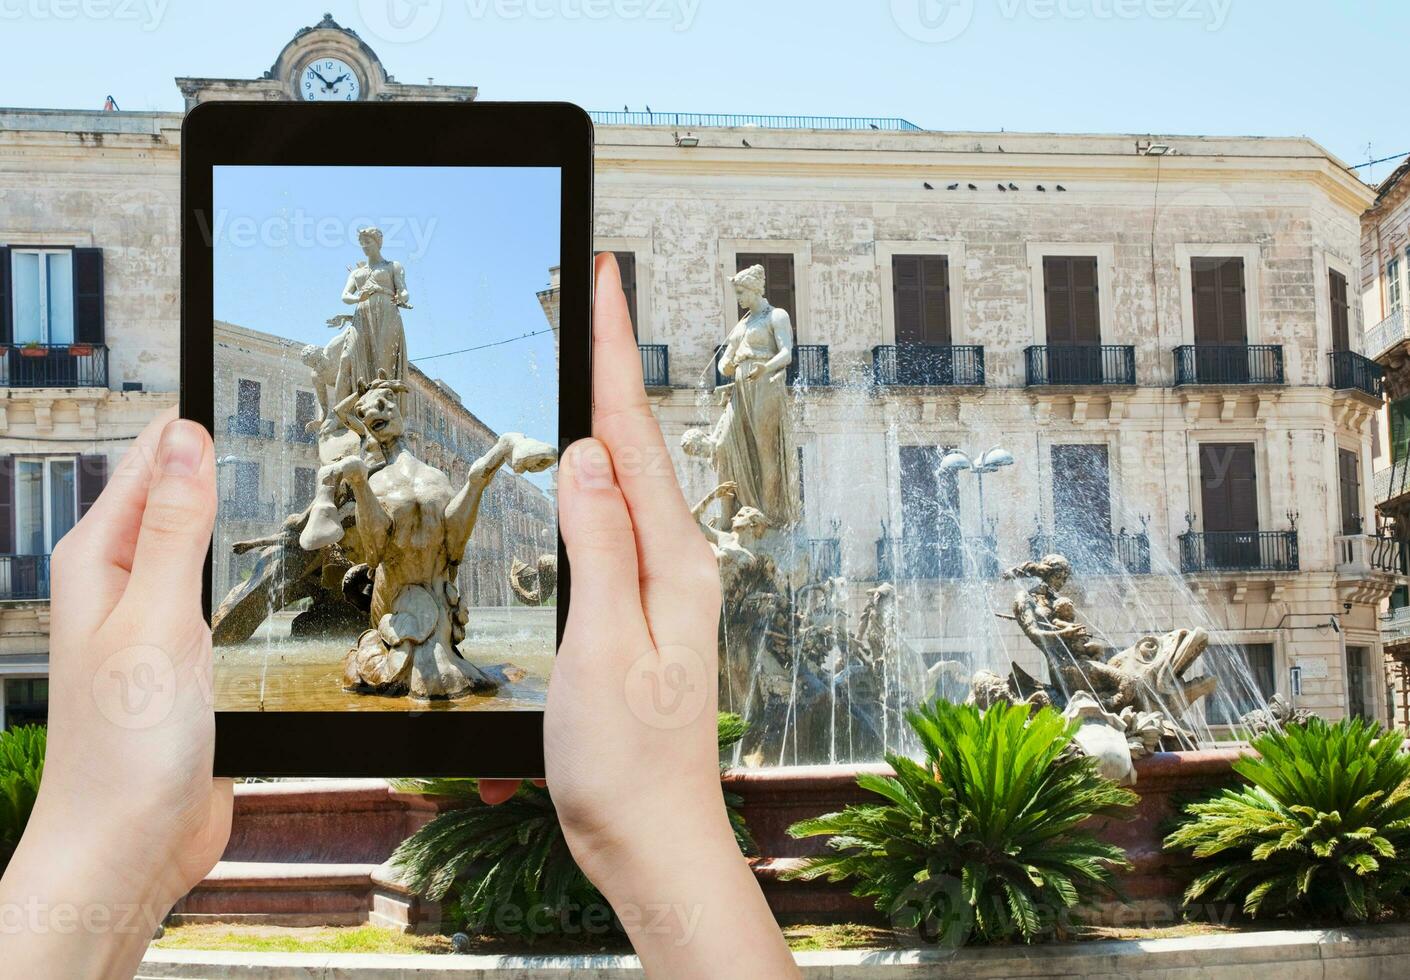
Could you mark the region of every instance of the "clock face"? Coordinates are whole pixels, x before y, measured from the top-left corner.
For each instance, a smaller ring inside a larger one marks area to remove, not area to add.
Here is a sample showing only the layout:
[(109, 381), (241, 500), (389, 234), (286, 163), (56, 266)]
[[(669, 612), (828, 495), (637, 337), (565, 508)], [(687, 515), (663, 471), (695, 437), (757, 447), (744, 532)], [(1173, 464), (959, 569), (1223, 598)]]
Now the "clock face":
[(305, 101), (357, 101), (361, 95), (360, 81), (356, 72), (345, 62), (338, 58), (324, 57), (308, 63), (297, 76), (297, 88), (301, 99)]

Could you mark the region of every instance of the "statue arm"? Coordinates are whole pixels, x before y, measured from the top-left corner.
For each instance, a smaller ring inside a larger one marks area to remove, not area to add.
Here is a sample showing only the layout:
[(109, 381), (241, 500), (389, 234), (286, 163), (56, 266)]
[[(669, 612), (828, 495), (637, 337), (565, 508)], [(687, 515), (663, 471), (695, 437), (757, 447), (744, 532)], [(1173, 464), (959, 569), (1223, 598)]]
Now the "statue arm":
[(729, 379), (734, 377), (736, 366), (735, 361), (742, 333), (736, 328), (727, 339), (725, 347), (718, 360), (718, 368), (721, 374)]
[[(452, 559), (458, 561), (462, 555), (475, 526), (483, 493), (499, 468), (509, 462), (517, 472), (539, 472), (551, 466), (556, 459), (556, 453), (550, 446), (525, 437), (519, 433), (507, 433), (502, 435), (492, 448), (472, 464), (465, 484), (452, 499), (445, 512), (447, 546)], [(520, 459), (514, 460), (516, 451), (520, 453)]]
[(356, 277), (357, 269), (350, 270), (341, 299), (344, 303), (350, 305), (357, 305), (361, 300), (360, 291), (356, 285)]
[(771, 326), (778, 351), (764, 366), (763, 372), (765, 376), (770, 377), (786, 369), (792, 361), (793, 355), (794, 338), (790, 315), (784, 310), (775, 308), (771, 317)]
[(393, 521), (370, 486), (368, 467), (360, 456), (351, 456), (329, 465), (336, 470), (336, 478), (346, 482), (353, 494), (355, 510), (355, 522), (364, 551), (373, 564), (379, 562), (389, 539)]
[(407, 289), (404, 268), (401, 263), (393, 261), (391, 265), (393, 278), (393, 298), (396, 305), (410, 310), (409, 295)]

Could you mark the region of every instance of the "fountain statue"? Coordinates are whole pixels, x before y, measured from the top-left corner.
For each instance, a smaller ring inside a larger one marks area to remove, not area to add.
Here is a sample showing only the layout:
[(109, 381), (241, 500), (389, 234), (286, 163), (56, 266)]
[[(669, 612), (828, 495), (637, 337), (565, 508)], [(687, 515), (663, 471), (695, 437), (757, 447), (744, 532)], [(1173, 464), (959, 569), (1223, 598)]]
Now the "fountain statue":
[(544, 554), (539, 556), (535, 564), (531, 565), (516, 558), (512, 562), (509, 574), (509, 584), (512, 592), (521, 603), (531, 606), (544, 605), (552, 598), (556, 588), (558, 571), (556, 554)]
[[(295, 619), (295, 627), (314, 610), (322, 610), (302, 630), (326, 635), (356, 623), (362, 632), (344, 656), (342, 682), (346, 690), (362, 694), (409, 695), (419, 699), (453, 698), (498, 686), (494, 672), (513, 680), (508, 671), (475, 667), (457, 649), (466, 636), (468, 609), (457, 585), (457, 573), (478, 516), (482, 495), (502, 466), (518, 473), (540, 472), (557, 463), (554, 447), (517, 433), (502, 434), (492, 448), (470, 465), (467, 480), (457, 490), (444, 472), (420, 460), (407, 443), (400, 398), (409, 391), (405, 334), (399, 310), (410, 309), (402, 265), (381, 256), (382, 232), (369, 227), (358, 232), (366, 259), (351, 270), (341, 298), (357, 310), (327, 321), (340, 332), (325, 347), (307, 346), (301, 352), (317, 394), (322, 416), (308, 426), (317, 436), (320, 465), (313, 501), (300, 513), (288, 515), (274, 534), (235, 544), (236, 554), (259, 550), (254, 576), (232, 589), (213, 615), (212, 631), (217, 645), (247, 639), (270, 613), (300, 598), (313, 598), (313, 607)], [(531, 576), (511, 568), (511, 586), (522, 601), (540, 605), (550, 599), (556, 583), (556, 558), (546, 555)]]

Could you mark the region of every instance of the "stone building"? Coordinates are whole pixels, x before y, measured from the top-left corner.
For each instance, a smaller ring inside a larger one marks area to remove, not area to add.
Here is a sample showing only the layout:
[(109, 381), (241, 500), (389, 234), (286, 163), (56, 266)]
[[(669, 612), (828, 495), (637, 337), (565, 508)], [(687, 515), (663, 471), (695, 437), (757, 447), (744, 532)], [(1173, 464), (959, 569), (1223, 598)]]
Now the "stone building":
[[(1029, 659), (1004, 613), (1012, 586), (996, 581), (997, 568), (1058, 547), (1075, 555), (1082, 612), (1112, 639), (1195, 622), (1241, 655), (1252, 684), (1328, 715), (1387, 712), (1377, 609), (1404, 579), (1371, 526), (1372, 415), (1380, 404), (1380, 371), (1364, 357), (1361, 326), (1386, 315), (1365, 297), (1360, 216), (1377, 195), (1311, 140), (922, 132), (901, 120), (691, 116), (597, 113), (596, 248), (618, 252), (652, 399), (670, 440), (714, 418), (712, 354), (737, 316), (727, 279), (743, 262), (767, 266), (771, 299), (792, 311), (799, 345), (792, 397), (802, 455), (805, 547), (812, 567), (898, 587), (906, 644), (932, 662)], [(0, 556), (0, 667), (11, 718), (42, 714), (48, 625), (46, 554), (147, 419), (176, 400), (180, 114), (0, 109), (0, 238), (7, 379), (0, 398)], [(261, 79), (181, 79), (187, 106), (217, 98), (475, 98), (474, 88), (400, 88), (362, 40), (328, 20), (296, 34)], [(220, 470), (221, 493), (238, 497), (258, 479), (251, 513), (299, 499), (308, 447), (297, 439), (299, 395), (262, 406), (245, 432), (239, 379), (228, 379), (218, 420), (240, 441)], [(420, 380), (422, 447), (468, 457), (458, 442), (481, 432), (450, 391)], [(498, 565), (532, 543), (552, 514), (550, 500), (515, 482), (504, 509)], [(288, 342), (233, 325), (222, 335), (249, 351), (251, 382), (283, 376)], [(955, 446), (974, 456), (1000, 444), (1016, 464), (984, 475), (935, 473), (942, 451)], [(16, 285), (72, 282), (72, 309), (26, 306), (21, 330)], [(240, 465), (268, 455), (272, 444), (294, 464), (278, 481)], [(675, 462), (692, 498), (709, 490), (710, 473), (683, 455)], [(557, 303), (552, 287), (539, 297), (552, 323)], [(241, 573), (218, 552), (218, 575)]]

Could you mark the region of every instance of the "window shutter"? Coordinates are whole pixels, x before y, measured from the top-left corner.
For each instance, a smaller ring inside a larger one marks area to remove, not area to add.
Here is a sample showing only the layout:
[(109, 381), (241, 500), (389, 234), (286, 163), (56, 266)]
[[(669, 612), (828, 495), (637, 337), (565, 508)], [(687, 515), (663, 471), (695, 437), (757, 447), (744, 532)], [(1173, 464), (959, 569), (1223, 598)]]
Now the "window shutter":
[(1347, 279), (1337, 270), (1329, 270), (1329, 288), (1332, 334), (1332, 346), (1334, 351), (1345, 351), (1350, 349), (1349, 320), (1349, 305), (1347, 295)]
[(1069, 260), (1071, 267), (1071, 291), (1073, 307), (1072, 317), (1075, 342), (1079, 344), (1100, 344), (1097, 257), (1073, 257)]
[(1075, 336), (1072, 316), (1071, 287), (1071, 263), (1066, 257), (1048, 256), (1043, 258), (1046, 330), (1047, 342), (1052, 345), (1074, 344)]
[(10, 456), (0, 456), (0, 554), (13, 554), (15, 550), (14, 505), (14, 458)]
[(1254, 448), (1252, 444), (1235, 444), (1220, 443), (1202, 445), (1200, 451), (1201, 475), (1201, 491), (1204, 531), (1209, 532), (1232, 531), (1255, 531), (1259, 530)]
[(1217, 261), (1204, 257), (1193, 257), (1191, 263), (1194, 325), (1194, 340), (1196, 345), (1210, 345), (1217, 344), (1222, 333), (1219, 320), (1220, 296)]
[(1360, 495), (1361, 491), (1358, 453), (1344, 449), (1339, 449), (1338, 454), (1342, 525), (1342, 534), (1358, 534), (1363, 532)]
[(79, 459), (78, 486), (78, 515), (80, 519), (87, 513), (102, 491), (106, 483), (107, 475), (107, 457), (103, 455), (82, 455)]
[(948, 346), (950, 342), (948, 260), (946, 256), (931, 255), (921, 258), (922, 278), (922, 304), (925, 344)]
[(639, 336), (638, 325), (638, 301), (635, 252), (612, 252), (618, 264), (622, 286), (626, 299), (634, 336)]
[(81, 344), (103, 344), (103, 250), (99, 248), (75, 248), (73, 252), (73, 338)]
[(10, 251), (8, 247), (0, 246), (0, 344), (11, 344), (13, 334), (12, 329), (13, 301), (11, 283), (11, 268)]
[(921, 257), (896, 255), (892, 257), (895, 336), (897, 344), (917, 344), (923, 342), (923, 331), (921, 277)]
[(1229, 258), (1223, 260), (1219, 267), (1221, 344), (1242, 346), (1247, 344), (1247, 327), (1245, 311), (1244, 265), (1242, 258)]

